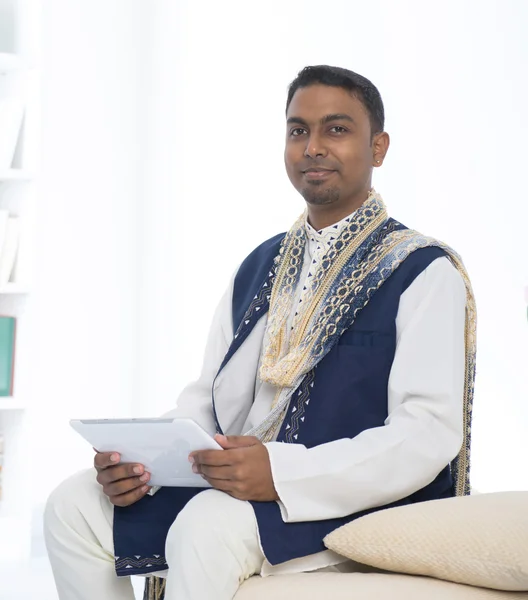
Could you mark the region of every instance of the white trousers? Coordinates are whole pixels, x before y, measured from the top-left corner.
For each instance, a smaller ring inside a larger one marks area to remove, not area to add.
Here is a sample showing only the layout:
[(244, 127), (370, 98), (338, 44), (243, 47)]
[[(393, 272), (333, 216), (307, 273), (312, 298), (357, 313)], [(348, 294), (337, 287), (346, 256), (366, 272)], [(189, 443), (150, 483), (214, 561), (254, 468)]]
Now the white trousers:
[[(193, 498), (180, 513), (169, 530), (166, 543), (166, 556), (170, 569), (167, 579), (166, 600), (232, 600), (242, 582), (253, 574), (259, 573), (264, 560), (259, 543), (254, 511), (249, 503), (237, 500), (218, 490), (207, 490)], [(78, 473), (64, 482), (51, 494), (46, 507), (44, 525), (46, 544), (60, 600), (134, 600), (134, 595), (129, 577), (118, 578), (114, 571), (113, 522), (113, 506), (96, 480), (95, 469)]]

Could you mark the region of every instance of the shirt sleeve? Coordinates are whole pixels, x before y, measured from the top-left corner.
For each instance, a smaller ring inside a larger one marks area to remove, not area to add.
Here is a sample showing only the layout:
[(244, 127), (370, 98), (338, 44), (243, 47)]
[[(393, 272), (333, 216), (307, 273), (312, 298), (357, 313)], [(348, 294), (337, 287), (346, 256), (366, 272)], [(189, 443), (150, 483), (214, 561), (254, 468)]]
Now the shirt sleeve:
[(402, 295), (396, 321), (397, 345), (388, 385), (388, 417), (383, 426), (366, 430), (354, 438), (337, 440), (308, 449), (303, 445), (272, 442), (267, 444), (275, 487), (280, 499), (279, 505), (285, 522), (305, 521), (336, 518), (393, 502), (414, 493), (434, 480), (443, 468), (458, 455), (463, 439), (463, 401), (465, 366), (465, 315), (466, 293), (463, 279), (447, 258), (443, 257), (434, 261), (414, 281)]
[(212, 387), (214, 379), (229, 348), (233, 335), (232, 312), (232, 300), (234, 281), (234, 275), (229, 286), (220, 301), (215, 312), (206, 345), (201, 373), (198, 379), (185, 387), (178, 398), (176, 408), (161, 416), (168, 418), (177, 418), (188, 417), (194, 420), (211, 435), (216, 434), (216, 429), (212, 409)]

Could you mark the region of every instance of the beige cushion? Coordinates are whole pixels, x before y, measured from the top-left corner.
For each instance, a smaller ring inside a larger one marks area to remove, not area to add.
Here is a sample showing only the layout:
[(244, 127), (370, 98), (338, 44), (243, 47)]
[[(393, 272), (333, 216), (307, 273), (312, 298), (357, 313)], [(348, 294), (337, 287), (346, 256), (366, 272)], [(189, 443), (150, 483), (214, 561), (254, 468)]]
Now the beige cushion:
[(353, 573), (306, 573), (297, 575), (278, 575), (265, 578), (253, 577), (242, 585), (234, 600), (382, 600), (528, 600), (528, 593), (518, 592), (504, 592), (467, 586), (429, 578), (397, 574)]
[(361, 518), (338, 529), (327, 536), (324, 541), (327, 547), (353, 560), (385, 570), (403, 573), (431, 576), (449, 581), (503, 590), (528, 590), (528, 492), (502, 492), (432, 501), (379, 511)]

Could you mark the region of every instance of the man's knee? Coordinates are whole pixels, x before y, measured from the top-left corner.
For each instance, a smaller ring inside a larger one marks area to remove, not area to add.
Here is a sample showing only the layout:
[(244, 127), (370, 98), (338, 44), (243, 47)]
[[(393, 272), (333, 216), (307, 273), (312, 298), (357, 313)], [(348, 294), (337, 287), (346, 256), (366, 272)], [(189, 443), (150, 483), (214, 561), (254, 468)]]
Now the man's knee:
[(172, 525), (168, 533), (165, 551), (165, 556), (170, 567), (193, 571), (201, 565), (210, 563), (216, 565), (214, 572), (217, 583), (223, 581), (227, 586), (230, 576), (241, 581), (252, 574), (260, 572), (264, 556), (260, 547), (255, 515), (250, 503), (236, 499), (218, 490), (207, 490), (194, 497), (182, 510)]
[(48, 498), (44, 513), (44, 528), (47, 533), (50, 528), (54, 528), (58, 523), (68, 523), (78, 510), (78, 506), (81, 501), (87, 501), (88, 497), (96, 499), (98, 494), (100, 493), (98, 487), (100, 487), (95, 478), (96, 474), (94, 469), (89, 469), (77, 473), (65, 480), (54, 489)]
[(247, 503), (235, 499), (221, 491), (215, 490), (207, 490), (197, 495), (189, 501), (179, 514), (169, 530), (167, 537), (167, 552), (172, 548), (187, 544), (196, 545), (202, 542), (207, 543), (214, 538), (221, 537), (223, 531), (230, 534), (236, 526), (237, 515), (240, 520), (243, 516), (242, 511)]
[(180, 512), (170, 528), (167, 537), (167, 545), (171, 545), (174, 543), (181, 543), (184, 539), (189, 540), (198, 535), (203, 531), (207, 531), (209, 527), (210, 523), (214, 522), (219, 498), (222, 493), (215, 490), (207, 490), (198, 494), (188, 502)]

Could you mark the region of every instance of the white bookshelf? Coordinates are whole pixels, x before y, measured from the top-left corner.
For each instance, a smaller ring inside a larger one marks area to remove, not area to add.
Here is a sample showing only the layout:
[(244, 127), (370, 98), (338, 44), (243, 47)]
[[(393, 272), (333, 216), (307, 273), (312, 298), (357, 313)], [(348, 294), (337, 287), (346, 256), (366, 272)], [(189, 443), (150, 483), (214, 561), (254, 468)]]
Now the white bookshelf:
[(38, 171), (40, 90), (39, 56), (40, 0), (0, 0), (0, 100), (15, 97), (23, 102), (24, 114), (11, 164), (0, 164), (0, 208), (19, 218), (22, 226), (15, 270), (9, 282), (0, 288), (0, 315), (17, 317), (13, 397), (0, 397), (0, 431), (4, 439), (2, 494), (0, 501), (0, 561), (15, 561), (29, 557), (30, 552), (32, 507), (31, 502), (31, 448), (28, 432), (35, 387), (32, 378), (34, 349), (31, 314), (31, 287), (33, 268), (33, 243), (36, 214), (38, 179), (34, 175)]
[(14, 397), (0, 397), (0, 411), (21, 411), (25, 410), (25, 406), (20, 402), (18, 398)]

